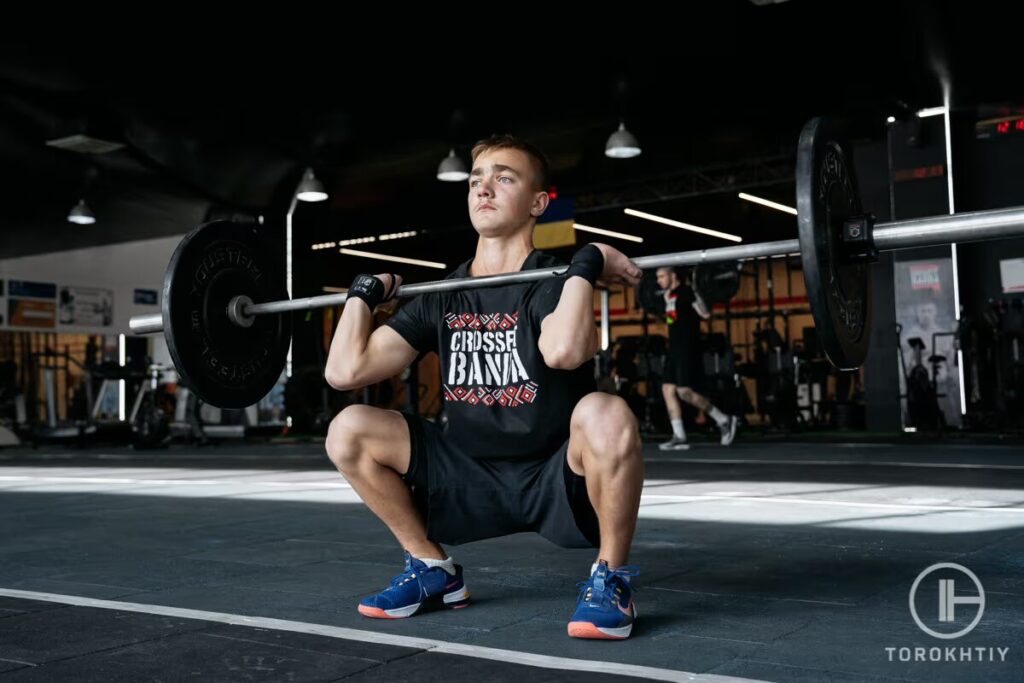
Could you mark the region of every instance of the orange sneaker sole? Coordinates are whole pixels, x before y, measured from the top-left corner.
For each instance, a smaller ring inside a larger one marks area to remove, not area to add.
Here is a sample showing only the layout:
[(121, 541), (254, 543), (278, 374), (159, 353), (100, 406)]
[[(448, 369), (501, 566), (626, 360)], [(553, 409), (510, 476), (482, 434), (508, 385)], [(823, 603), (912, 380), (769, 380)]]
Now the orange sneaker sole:
[(605, 633), (593, 624), (588, 622), (570, 622), (568, 625), (568, 634), (570, 637), (594, 639), (623, 640), (629, 636), (616, 636)]
[(360, 604), (358, 608), (359, 613), (366, 617), (386, 619), (393, 619), (406, 618), (404, 617), (394, 616), (388, 615), (382, 608), (371, 607)]

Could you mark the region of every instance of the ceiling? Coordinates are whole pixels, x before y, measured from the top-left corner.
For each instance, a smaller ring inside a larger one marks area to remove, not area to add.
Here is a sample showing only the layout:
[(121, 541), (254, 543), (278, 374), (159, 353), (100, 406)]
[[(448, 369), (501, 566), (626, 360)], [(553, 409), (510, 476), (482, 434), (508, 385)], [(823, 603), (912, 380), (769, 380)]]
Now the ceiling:
[[(455, 264), (470, 255), (474, 236), (467, 223), (464, 186), (438, 182), (433, 174), (451, 146), (466, 158), (474, 140), (494, 132), (512, 132), (533, 139), (550, 155), (559, 195), (577, 199), (578, 221), (643, 236), (644, 245), (616, 242), (635, 255), (723, 244), (622, 214), (624, 205), (760, 240), (794, 236), (795, 218), (736, 199), (737, 186), (757, 187), (754, 193), (793, 205), (792, 158), (800, 127), (820, 113), (845, 118), (859, 138), (882, 138), (885, 116), (941, 104), (940, 73), (949, 73), (954, 109), (1022, 101), (1012, 67), (1016, 42), (996, 3), (854, 2), (721, 0), (652, 10), (635, 17), (602, 13), (565, 20), (526, 12), (496, 22), (488, 5), (441, 30), (419, 33), (370, 19), (326, 26), (287, 40), (256, 38), (241, 30), (213, 36), (117, 36), (113, 49), (100, 50), (91, 42), (64, 42), (59, 50), (29, 45), (5, 46), (0, 64), (0, 190), (5, 208), (0, 257), (185, 233), (213, 212), (282, 217), (303, 169), (312, 166), (331, 192), (328, 203), (300, 207), (295, 217), (298, 250), (315, 242), (410, 229), (433, 231), (435, 235), (396, 241), (392, 252)], [(612, 160), (603, 156), (604, 141), (622, 119), (645, 150), (636, 160)], [(107, 154), (84, 154), (46, 146), (46, 141), (78, 132), (125, 145)], [(326, 284), (345, 284), (350, 270), (364, 268), (329, 250), (310, 255)], [(66, 213), (84, 193), (99, 221), (90, 227), (66, 223)], [(411, 279), (435, 279), (438, 272), (412, 268)]]

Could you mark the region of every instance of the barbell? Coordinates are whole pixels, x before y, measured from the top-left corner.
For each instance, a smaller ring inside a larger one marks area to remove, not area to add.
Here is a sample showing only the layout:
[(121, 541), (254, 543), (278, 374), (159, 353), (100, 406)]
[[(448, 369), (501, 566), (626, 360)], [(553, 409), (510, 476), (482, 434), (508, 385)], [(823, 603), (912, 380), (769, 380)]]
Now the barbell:
[[(802, 129), (797, 150), (796, 185), (799, 238), (632, 258), (638, 268), (699, 265), (799, 253), (818, 338), (830, 362), (843, 371), (861, 366), (868, 351), (871, 310), (870, 265), (879, 251), (1006, 238), (1024, 234), (1024, 207), (965, 213), (875, 224), (864, 212), (858, 192), (850, 148), (837, 126), (827, 119), (815, 118)], [(279, 259), (255, 225), (215, 221), (201, 225), (183, 238), (172, 255), (164, 277), (160, 314), (132, 317), (129, 326), (136, 335), (164, 332), (171, 357), (183, 382), (205, 402), (224, 408), (241, 408), (256, 403), (272, 389), (284, 369), (291, 338), (291, 319), (284, 313), (345, 304), (346, 293), (288, 300)], [(405, 298), (422, 294), (529, 282), (565, 275), (565, 266), (489, 276), (460, 278), (400, 286), (396, 296)]]

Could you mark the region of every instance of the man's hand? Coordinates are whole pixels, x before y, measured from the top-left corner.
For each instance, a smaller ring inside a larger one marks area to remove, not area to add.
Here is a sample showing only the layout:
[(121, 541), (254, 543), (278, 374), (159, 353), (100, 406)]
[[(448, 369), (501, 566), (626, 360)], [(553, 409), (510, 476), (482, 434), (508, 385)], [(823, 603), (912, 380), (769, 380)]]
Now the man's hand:
[(375, 276), (384, 284), (385, 292), (384, 302), (390, 301), (401, 285), (403, 280), (401, 276), (396, 274), (376, 274)]
[(394, 298), (401, 281), (401, 277), (391, 274), (369, 275), (361, 272), (353, 279), (346, 301), (363, 300), (362, 304), (345, 304), (332, 340), (325, 370), (325, 379), (332, 388), (343, 391), (365, 387), (398, 374), (414, 360), (418, 353), (398, 332), (385, 324), (374, 329), (374, 309), (380, 308), (386, 310)]
[(710, 311), (702, 298), (698, 292), (694, 289), (695, 300), (692, 305), (694, 309), (702, 319), (706, 319), (710, 318)]
[(394, 312), (398, 305), (398, 299), (394, 296), (398, 289), (402, 283), (402, 276), (395, 274), (376, 274), (375, 277), (379, 279), (383, 283), (385, 291), (385, 297), (376, 310), (390, 314)]
[(599, 281), (604, 284), (625, 284), (636, 286), (642, 278), (642, 270), (635, 265), (630, 259), (621, 252), (611, 246), (600, 243), (593, 243), (601, 252), (604, 257), (605, 263)]
[(363, 274), (357, 274), (347, 292), (346, 302), (361, 298), (372, 314), (377, 307), (386, 305), (393, 300), (402, 281), (401, 277), (393, 274), (379, 274), (375, 275)]

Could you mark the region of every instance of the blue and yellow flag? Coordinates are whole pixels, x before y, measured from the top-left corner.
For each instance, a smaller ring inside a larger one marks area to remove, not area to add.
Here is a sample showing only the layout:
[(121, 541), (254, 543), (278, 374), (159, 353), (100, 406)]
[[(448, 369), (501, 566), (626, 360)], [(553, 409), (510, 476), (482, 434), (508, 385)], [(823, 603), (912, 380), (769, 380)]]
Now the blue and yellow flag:
[(570, 198), (558, 198), (550, 201), (547, 210), (539, 219), (534, 231), (533, 238), (534, 249), (550, 249), (577, 244), (574, 227), (574, 201)]

